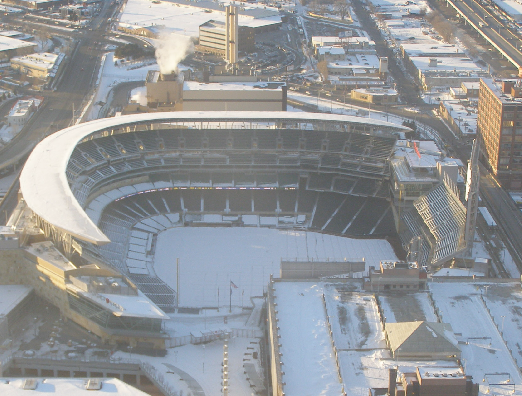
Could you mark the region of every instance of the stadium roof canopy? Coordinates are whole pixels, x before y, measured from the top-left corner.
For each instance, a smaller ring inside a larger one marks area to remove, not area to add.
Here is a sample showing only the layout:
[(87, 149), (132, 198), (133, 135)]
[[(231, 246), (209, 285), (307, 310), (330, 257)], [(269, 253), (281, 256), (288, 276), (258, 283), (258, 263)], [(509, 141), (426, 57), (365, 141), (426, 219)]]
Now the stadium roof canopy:
[(341, 125), (346, 124), (356, 125), (396, 132), (411, 130), (404, 126), (367, 118), (319, 113), (289, 112), (215, 112), (169, 112), (138, 114), (97, 120), (72, 126), (52, 134), (37, 145), (28, 159), (20, 176), (21, 191), (26, 202), (36, 215), (59, 230), (81, 240), (100, 245), (111, 242), (98, 228), (88, 216), (73, 195), (66, 176), (66, 169), (73, 150), (82, 140), (87, 139), (108, 136), (116, 129), (120, 133), (138, 124), (145, 125), (148, 130), (154, 130), (153, 124), (163, 124), (168, 123), (185, 124), (190, 128), (197, 128), (204, 123), (223, 123), (224, 128), (231, 127), (231, 123), (274, 124), (283, 123), (300, 123)]

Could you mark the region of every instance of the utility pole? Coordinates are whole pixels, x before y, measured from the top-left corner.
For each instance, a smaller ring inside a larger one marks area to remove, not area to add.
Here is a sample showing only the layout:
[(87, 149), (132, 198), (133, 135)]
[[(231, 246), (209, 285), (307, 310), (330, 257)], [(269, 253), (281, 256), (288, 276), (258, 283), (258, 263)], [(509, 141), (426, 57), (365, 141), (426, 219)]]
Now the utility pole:
[(180, 273), (179, 266), (180, 260), (181, 259), (177, 258), (177, 268), (176, 287), (176, 306), (179, 307), (179, 303), (180, 283)]

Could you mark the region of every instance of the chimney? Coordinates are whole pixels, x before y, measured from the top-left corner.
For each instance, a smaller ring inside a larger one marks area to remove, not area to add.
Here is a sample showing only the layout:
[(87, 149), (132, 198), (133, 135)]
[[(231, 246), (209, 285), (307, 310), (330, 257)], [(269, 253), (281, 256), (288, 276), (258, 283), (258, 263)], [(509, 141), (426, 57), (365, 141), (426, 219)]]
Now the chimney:
[(515, 83), (512, 81), (502, 81), (502, 91), (504, 94), (508, 94), (511, 93), (511, 88), (514, 87)]
[(437, 67), (438, 62), (436, 58), (430, 58), (429, 61), (429, 67)]
[(397, 377), (397, 369), (395, 368), (390, 368), (389, 371), (389, 377), (388, 394), (392, 396), (396, 395), (395, 394), (396, 385)]
[(161, 73), (160, 78), (161, 81), (176, 81), (177, 79), (177, 75), (175, 72), (171, 72), (173, 73), (165, 74)]

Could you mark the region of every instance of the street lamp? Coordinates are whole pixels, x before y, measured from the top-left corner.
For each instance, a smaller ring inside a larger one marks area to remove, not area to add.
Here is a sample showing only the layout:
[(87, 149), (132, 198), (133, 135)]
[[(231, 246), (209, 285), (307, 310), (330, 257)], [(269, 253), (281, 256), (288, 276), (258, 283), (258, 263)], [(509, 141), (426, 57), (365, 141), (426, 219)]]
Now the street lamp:
[(503, 336), (504, 323), (505, 315), (502, 315), (501, 318), (502, 318), (501, 333)]

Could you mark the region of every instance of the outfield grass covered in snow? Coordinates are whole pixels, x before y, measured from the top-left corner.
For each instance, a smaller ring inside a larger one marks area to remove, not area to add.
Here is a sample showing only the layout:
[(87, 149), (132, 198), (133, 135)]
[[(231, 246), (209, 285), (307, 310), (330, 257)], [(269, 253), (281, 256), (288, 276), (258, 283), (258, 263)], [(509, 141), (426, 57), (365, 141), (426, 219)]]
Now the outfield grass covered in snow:
[(295, 259), (322, 260), (365, 259), (366, 265), (378, 267), (380, 260), (395, 260), (396, 256), (390, 244), (383, 240), (355, 239), (312, 232), (302, 231), (244, 227), (232, 228), (219, 227), (214, 228), (186, 227), (169, 229), (161, 233), (158, 238), (154, 263), (154, 269), (157, 275), (176, 290), (176, 259), (180, 258), (180, 305), (198, 307), (219, 305), (228, 307), (231, 280), (238, 289), (232, 288), (232, 306), (249, 305), (250, 296), (262, 296), (271, 274), (278, 279), (280, 270), (280, 260), (284, 258)]

